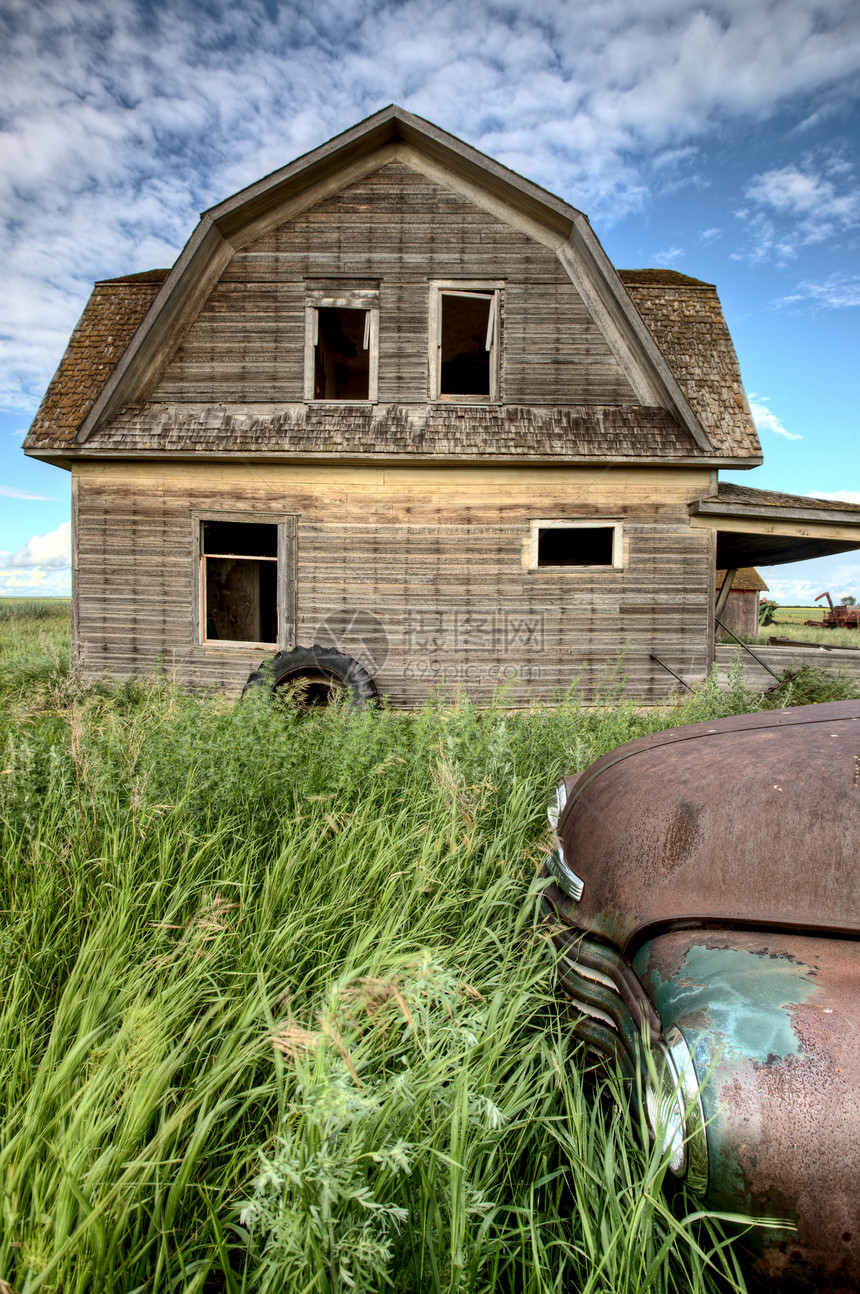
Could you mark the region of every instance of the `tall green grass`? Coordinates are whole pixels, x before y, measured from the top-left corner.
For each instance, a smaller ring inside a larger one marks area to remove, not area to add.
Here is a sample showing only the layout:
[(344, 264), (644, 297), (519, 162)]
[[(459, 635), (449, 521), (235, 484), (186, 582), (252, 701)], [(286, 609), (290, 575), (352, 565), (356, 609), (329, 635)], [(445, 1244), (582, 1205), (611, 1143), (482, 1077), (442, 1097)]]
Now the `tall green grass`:
[(670, 724), (756, 707), (739, 676), (727, 694), (714, 684), (658, 713), (620, 704), (586, 710), (575, 697), (529, 713), (431, 699), (419, 712), (326, 710), (301, 717), (259, 695), (238, 704), (183, 695), (159, 680), (85, 687), (46, 640), (44, 671), (4, 664), (5, 711), (0, 723), (0, 1090), (2, 1094), (0, 1288), (18, 1291), (365, 1291), (697, 1291), (744, 1287), (719, 1222), (663, 1200), (660, 1153), (645, 1151), (614, 1076), (591, 1071), (552, 992), (552, 955), (534, 920), (548, 793), (558, 777), (633, 736)]
[(46, 685), (68, 671), (71, 642), (69, 601), (64, 599), (11, 599), (0, 599), (0, 696)]

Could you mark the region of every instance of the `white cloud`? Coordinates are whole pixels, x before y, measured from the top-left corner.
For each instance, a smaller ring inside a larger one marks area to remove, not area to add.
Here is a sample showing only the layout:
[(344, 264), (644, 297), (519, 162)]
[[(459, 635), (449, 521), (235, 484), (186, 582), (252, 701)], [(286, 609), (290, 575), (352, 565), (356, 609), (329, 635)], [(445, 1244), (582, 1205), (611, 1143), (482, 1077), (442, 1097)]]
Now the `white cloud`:
[(749, 399), (751, 412), (757, 428), (759, 432), (765, 431), (782, 437), (790, 441), (797, 441), (803, 438), (801, 434), (791, 432), (785, 428), (777, 415), (767, 407), (768, 398), (751, 393)]
[(798, 284), (792, 293), (780, 298), (774, 303), (777, 307), (795, 309), (802, 305), (812, 309), (840, 309), (854, 307), (860, 305), (860, 274), (837, 272), (820, 281), (803, 281)]
[[(807, 606), (816, 606), (815, 599), (822, 593), (821, 581), (816, 582), (808, 579), (788, 579), (767, 573), (766, 578), (769, 592), (767, 596), (784, 605)], [(834, 584), (834, 589), (828, 589), (835, 604), (839, 603), (841, 597), (851, 594), (857, 596), (856, 590), (860, 587), (860, 581), (849, 585)], [(826, 599), (819, 604), (822, 618), (827, 611)]]
[(860, 225), (860, 189), (854, 180), (852, 167), (840, 153), (830, 150), (818, 156), (807, 155), (800, 164), (791, 164), (756, 175), (745, 187), (744, 196), (752, 209), (742, 208), (735, 215), (747, 222), (748, 246), (735, 257), (757, 263), (771, 260), (783, 265), (797, 257), (803, 247), (825, 241)]
[[(157, 6), (140, 0), (8, 0), (0, 10), (0, 73), (4, 89), (0, 140), (0, 230), (4, 245), (4, 292), (0, 310), (0, 399), (8, 408), (33, 410), (95, 279), (171, 263), (193, 228), (199, 211), (392, 101), (434, 121), (583, 208), (602, 227), (645, 205), (651, 187), (701, 182), (700, 142), (734, 122), (761, 123), (795, 100), (826, 105), (850, 94), (860, 69), (857, 8), (839, 0), (717, 0), (705, 7), (697, 0), (581, 0), (437, 0), (320, 0), (311, 7), (261, 0), (218, 6), (183, 0)], [(780, 219), (810, 218), (815, 203), (797, 179), (766, 172), (757, 189), (760, 216), (780, 210)], [(844, 222), (852, 211), (848, 179), (822, 171), (816, 200), (829, 198), (830, 218)]]
[[(832, 180), (810, 171), (802, 171), (796, 166), (790, 165), (779, 169), (771, 170), (755, 177), (746, 188), (745, 197), (760, 207), (768, 207), (780, 214), (796, 218), (809, 223), (809, 235), (825, 236), (822, 230), (831, 230), (834, 225), (849, 227), (857, 222), (860, 215), (860, 190), (839, 194)], [(817, 224), (821, 227), (817, 231), (813, 224)]]
[(657, 251), (654, 255), (654, 265), (662, 267), (670, 267), (675, 263), (682, 259), (685, 255), (684, 249), (676, 246), (671, 247)]
[(40, 570), (57, 570), (69, 568), (71, 563), (71, 522), (65, 521), (59, 525), (57, 529), (46, 534), (31, 537), (26, 544), (8, 557), (6, 565), (11, 569), (20, 568), (29, 568), (33, 571)]
[(820, 591), (815, 582), (808, 579), (792, 579), (766, 572), (765, 576), (768, 587), (768, 597), (784, 605), (805, 606), (814, 606), (814, 599)]
[(860, 561), (856, 552), (843, 554), (759, 569), (769, 588), (769, 596), (784, 605), (812, 606), (815, 598), (824, 591), (830, 592), (835, 603), (842, 597), (849, 594), (860, 597)]
[(69, 597), (71, 592), (71, 570), (60, 571), (37, 568), (11, 571), (0, 569), (0, 596), (24, 597), (28, 596), (43, 597)]
[(0, 497), (3, 497), (20, 500), (35, 501), (59, 501), (53, 496), (45, 496), (16, 488), (0, 484)]
[(810, 496), (819, 499), (836, 501), (860, 505), (860, 491), (842, 490), (832, 492), (826, 492), (812, 491)]

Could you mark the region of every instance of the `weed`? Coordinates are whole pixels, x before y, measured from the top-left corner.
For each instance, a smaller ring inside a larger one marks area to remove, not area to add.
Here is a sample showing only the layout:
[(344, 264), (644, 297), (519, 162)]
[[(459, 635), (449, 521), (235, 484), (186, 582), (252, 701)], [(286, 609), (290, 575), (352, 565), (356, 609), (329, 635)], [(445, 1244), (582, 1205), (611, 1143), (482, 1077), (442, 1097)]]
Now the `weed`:
[(764, 708), (778, 708), (860, 698), (860, 679), (852, 675), (805, 665), (784, 671), (782, 679), (765, 693)]

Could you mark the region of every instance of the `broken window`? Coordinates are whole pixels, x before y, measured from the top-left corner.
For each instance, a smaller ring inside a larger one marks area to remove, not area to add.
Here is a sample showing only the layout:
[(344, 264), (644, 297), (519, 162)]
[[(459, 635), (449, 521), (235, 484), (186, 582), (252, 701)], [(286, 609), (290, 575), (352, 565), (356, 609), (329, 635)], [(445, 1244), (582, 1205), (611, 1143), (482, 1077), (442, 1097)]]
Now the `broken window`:
[(352, 289), (348, 287), (341, 291), (308, 289), (306, 300), (305, 395), (306, 401), (373, 401), (377, 400), (378, 334), (378, 289)]
[(367, 400), (369, 396), (370, 356), (370, 312), (366, 310), (320, 306), (316, 311), (314, 362), (314, 398), (336, 400)]
[(436, 395), (441, 398), (481, 399), (487, 400), (496, 398), (496, 358), (498, 323), (498, 289), (462, 289), (454, 287), (439, 289), (437, 306), (436, 353)]
[(278, 640), (278, 525), (273, 523), (251, 523), (211, 520), (201, 521), (202, 602), (204, 614), (204, 641), (250, 642), (275, 645)]
[(562, 522), (532, 522), (531, 567), (538, 567), (621, 566), (621, 524), (617, 523), (595, 525), (591, 524), (566, 525)]

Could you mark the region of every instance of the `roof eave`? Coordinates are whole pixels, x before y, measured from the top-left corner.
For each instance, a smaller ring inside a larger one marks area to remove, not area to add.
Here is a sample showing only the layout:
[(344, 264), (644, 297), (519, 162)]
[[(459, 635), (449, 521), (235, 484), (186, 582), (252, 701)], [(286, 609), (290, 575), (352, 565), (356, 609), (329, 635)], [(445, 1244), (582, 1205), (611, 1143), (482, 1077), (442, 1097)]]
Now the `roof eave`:
[(320, 465), (368, 462), (431, 465), (461, 465), (471, 463), (486, 465), (573, 466), (600, 466), (615, 465), (676, 468), (731, 469), (736, 470), (759, 465), (761, 461), (688, 455), (669, 458), (643, 454), (574, 456), (542, 455), (491, 455), (463, 454), (431, 455), (411, 453), (352, 453), (263, 450), (250, 453), (246, 450), (222, 450), (109, 449), (75, 446), (60, 448), (24, 448), (28, 456), (60, 466), (70, 466), (73, 461), (115, 460), (170, 461), (187, 458), (197, 461), (261, 461), (310, 462)]
[(690, 515), (703, 515), (717, 517), (798, 522), (805, 521), (844, 525), (846, 522), (860, 526), (860, 506), (854, 511), (846, 509), (832, 509), (790, 507), (765, 504), (717, 502), (705, 499), (693, 502), (689, 506)]
[(765, 496), (756, 500), (743, 503), (704, 498), (690, 503), (689, 510), (692, 525), (716, 534), (717, 567), (728, 569), (744, 566), (772, 566), (860, 550), (860, 506), (850, 511), (768, 503)]

